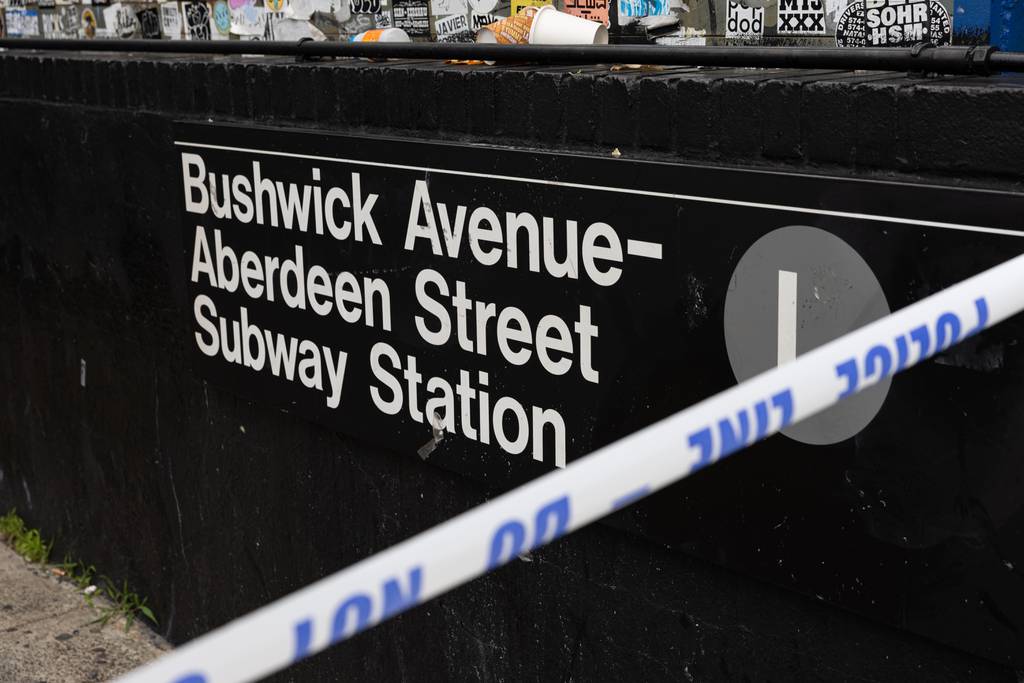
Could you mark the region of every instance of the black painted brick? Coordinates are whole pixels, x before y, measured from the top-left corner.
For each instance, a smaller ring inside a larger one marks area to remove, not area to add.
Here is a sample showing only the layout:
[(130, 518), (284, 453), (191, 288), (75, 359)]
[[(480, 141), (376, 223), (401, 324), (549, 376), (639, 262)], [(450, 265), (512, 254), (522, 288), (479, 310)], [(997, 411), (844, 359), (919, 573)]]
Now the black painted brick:
[(268, 83), (270, 102), (270, 111), (275, 119), (287, 120), (293, 117), (295, 103), (294, 98), (301, 95), (293, 90), (293, 80), (295, 69), (293, 65), (268, 68), (269, 76)]
[(354, 65), (347, 65), (337, 68), (335, 75), (335, 88), (339, 98), (339, 121), (342, 125), (350, 127), (362, 127), (365, 108), (370, 105), (364, 100), (363, 93), (361, 67)]
[(597, 79), (593, 74), (569, 72), (563, 80), (562, 86), (565, 111), (566, 139), (571, 143), (594, 143), (596, 139), (599, 105), (595, 95), (595, 86)]
[(42, 68), (41, 59), (36, 56), (31, 56), (25, 61), (26, 71), (26, 90), (29, 98), (36, 99), (41, 99), (44, 86), (42, 75)]
[(125, 69), (125, 63), (119, 60), (110, 60), (108, 63), (108, 76), (110, 83), (110, 104), (113, 108), (124, 109), (127, 104), (127, 89)]
[(818, 82), (804, 85), (800, 118), (801, 147), (805, 159), (814, 163), (826, 163), (844, 164), (853, 162), (857, 139), (856, 110), (850, 106), (849, 98), (843, 97), (843, 90), (849, 86), (833, 82)]
[(760, 103), (760, 130), (762, 154), (765, 158), (792, 161), (800, 159), (802, 155), (801, 143), (802, 129), (802, 106), (803, 84), (795, 80), (774, 79), (758, 84), (755, 94)]
[(159, 84), (157, 80), (157, 64), (149, 60), (140, 60), (138, 63), (138, 68), (137, 72), (140, 90), (139, 97), (139, 106), (144, 109), (152, 111), (157, 111), (160, 107), (159, 92)]
[(308, 64), (291, 66), (288, 70), (290, 77), (290, 88), (293, 106), (292, 116), (299, 120), (313, 120), (316, 116), (316, 110), (313, 89), (312, 69)]
[(548, 148), (563, 146), (671, 150), (688, 159), (836, 165), (862, 169), (1019, 178), (1024, 172), (1024, 90), (1010, 79), (908, 78), (904, 75), (727, 70), (673, 71), (653, 74), (611, 73), (599, 67), (463, 67), (431, 62), (374, 63), (352, 60), (306, 64), (275, 58), (245, 60), (141, 56), (25, 54), (9, 52), (0, 56), (0, 96), (77, 103), (121, 109), (138, 108), (175, 115), (234, 117), (242, 119), (319, 122), (327, 128), (430, 132)]
[(311, 80), (312, 97), (315, 103), (315, 118), (322, 122), (329, 122), (334, 120), (337, 115), (338, 101), (331, 66), (318, 66), (312, 69)]
[(442, 106), (442, 101), (445, 96), (440, 90), (438, 73), (433, 66), (416, 66), (414, 73), (410, 75), (409, 86), (413, 104), (412, 119), (412, 129), (422, 131), (435, 131), (440, 129), (442, 122), (441, 116)]
[(866, 84), (855, 86), (852, 93), (852, 103), (856, 118), (856, 129), (854, 145), (855, 153), (855, 161), (858, 166), (872, 168), (905, 168), (907, 164), (901, 138), (898, 134), (897, 93), (900, 86), (885, 82)]
[(609, 76), (596, 81), (595, 98), (598, 103), (598, 143), (606, 147), (631, 148), (634, 140), (634, 122), (630, 99), (631, 95), (628, 78)]
[(469, 73), (466, 78), (466, 89), (468, 106), (469, 124), (468, 132), (475, 135), (486, 136), (493, 136), (495, 121), (494, 81), (493, 72), (481, 71), (477, 70)]
[(652, 78), (640, 79), (636, 92), (637, 145), (641, 147), (663, 150), (671, 149), (674, 129), (671, 123), (675, 80), (668, 78)]
[(750, 158), (761, 157), (762, 147), (761, 123), (763, 102), (758, 96), (756, 81), (738, 78), (726, 78), (715, 83), (713, 90), (717, 97), (714, 135), (718, 142), (718, 151), (727, 158), (745, 157)]
[(206, 83), (210, 112), (216, 116), (230, 116), (233, 112), (232, 95), (229, 68), (226, 63), (221, 62), (212, 65), (208, 70)]
[(173, 110), (179, 113), (194, 113), (194, 92), (192, 87), (191, 66), (190, 62), (171, 62), (171, 92), (173, 103)]
[(384, 67), (376, 65), (371, 65), (362, 70), (362, 95), (363, 103), (361, 124), (378, 128), (386, 126), (386, 115), (384, 111), (388, 106), (383, 76)]
[(125, 99), (127, 109), (137, 109), (142, 106), (144, 94), (141, 79), (141, 63), (133, 59), (128, 59), (123, 64)]
[(173, 112), (175, 108), (174, 77), (174, 62), (166, 61), (158, 61), (156, 65), (154, 76), (154, 81), (157, 91), (156, 106), (163, 111)]
[(680, 80), (675, 89), (675, 103), (670, 120), (674, 130), (675, 147), (678, 153), (689, 158), (700, 159), (712, 158), (717, 155), (717, 144), (713, 135), (713, 125), (716, 118), (716, 98), (713, 88), (714, 81), (702, 78)]
[(203, 61), (194, 61), (189, 64), (188, 74), (189, 80), (188, 85), (192, 92), (193, 102), (193, 114), (205, 116), (211, 112), (211, 101), (209, 81), (209, 74), (212, 65)]
[(92, 73), (94, 85), (96, 92), (96, 98), (95, 102), (101, 106), (111, 106), (111, 73), (105, 59), (96, 59), (92, 64)]
[(247, 67), (247, 88), (252, 109), (252, 119), (259, 121), (272, 119), (273, 114), (273, 104), (274, 96), (272, 89), (271, 69), (266, 64), (252, 64)]
[(252, 109), (248, 85), (249, 72), (246, 64), (237, 62), (229, 62), (226, 66), (228, 73), (230, 96), (232, 107), (232, 116), (247, 120), (252, 118)]
[(497, 136), (510, 138), (523, 137), (529, 137), (527, 126), (530, 102), (527, 92), (527, 75), (524, 71), (512, 70), (495, 72), (495, 132)]
[(531, 102), (530, 131), (534, 140), (544, 147), (560, 142), (563, 138), (563, 109), (560, 97), (560, 82), (563, 77), (561, 73), (539, 71), (528, 75), (527, 80), (527, 87), (530, 93)]
[(56, 93), (53, 87), (56, 81), (56, 72), (54, 64), (54, 58), (45, 56), (40, 59), (40, 64), (39, 71), (42, 82), (40, 84), (39, 99), (52, 100), (56, 100)]
[(384, 70), (381, 76), (381, 86), (383, 97), (383, 104), (382, 109), (379, 113), (381, 121), (387, 126), (399, 129), (411, 129), (415, 120), (415, 113), (418, 109), (408, 96), (411, 81), (409, 69), (399, 66), (395, 66)]
[(964, 88), (950, 89), (942, 85), (922, 84), (900, 90), (897, 102), (900, 135), (905, 142), (912, 168), (934, 165), (956, 173), (966, 173), (975, 168), (984, 167), (994, 173), (1020, 176), (1024, 174), (1024, 109), (1019, 105), (1020, 93), (996, 88)]

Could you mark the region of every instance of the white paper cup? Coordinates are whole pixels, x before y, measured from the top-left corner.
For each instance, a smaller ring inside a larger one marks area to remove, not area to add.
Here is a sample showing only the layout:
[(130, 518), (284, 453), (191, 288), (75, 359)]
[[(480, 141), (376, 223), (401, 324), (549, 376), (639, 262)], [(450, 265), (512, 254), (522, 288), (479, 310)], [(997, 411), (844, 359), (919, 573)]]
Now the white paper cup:
[(604, 25), (557, 11), (552, 5), (540, 7), (534, 18), (530, 33), (529, 44), (562, 45), (608, 44), (608, 32)]
[(358, 34), (350, 38), (350, 42), (412, 42), (411, 39), (405, 31), (399, 28), (385, 28), (369, 30)]
[(478, 29), (475, 39), (475, 43), (490, 44), (497, 44), (497, 38), (492, 30), (485, 26)]

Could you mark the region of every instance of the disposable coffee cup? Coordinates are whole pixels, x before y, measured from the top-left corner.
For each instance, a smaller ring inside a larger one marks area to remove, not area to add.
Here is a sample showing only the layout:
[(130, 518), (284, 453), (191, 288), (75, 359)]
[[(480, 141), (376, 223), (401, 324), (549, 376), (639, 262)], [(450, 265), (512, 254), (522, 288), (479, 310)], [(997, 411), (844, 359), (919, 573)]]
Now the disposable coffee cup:
[(553, 6), (547, 5), (539, 8), (533, 19), (528, 40), (530, 44), (557, 45), (573, 45), (608, 44), (608, 31), (603, 24), (591, 21), (558, 11)]
[(534, 18), (537, 14), (538, 8), (530, 6), (523, 9), (516, 15), (502, 19), (479, 29), (476, 35), (476, 42), (487, 44), (528, 44)]
[(358, 34), (350, 38), (350, 42), (412, 42), (407, 33), (402, 28), (384, 28), (369, 30)]

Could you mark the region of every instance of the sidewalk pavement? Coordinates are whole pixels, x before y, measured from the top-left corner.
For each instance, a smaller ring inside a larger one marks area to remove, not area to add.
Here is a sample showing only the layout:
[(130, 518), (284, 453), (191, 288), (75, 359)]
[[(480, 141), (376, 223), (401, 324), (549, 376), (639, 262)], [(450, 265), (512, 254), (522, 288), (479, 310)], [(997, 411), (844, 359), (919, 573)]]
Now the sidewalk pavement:
[[(78, 589), (69, 582), (60, 580), (45, 567), (28, 563), (0, 542), (0, 681), (7, 683), (65, 683), (105, 681), (134, 668), (170, 649), (170, 645), (137, 619), (126, 634), (122, 620), (112, 620), (104, 627), (90, 623), (99, 616), (99, 609), (89, 606)], [(99, 607), (110, 603), (98, 596), (93, 603)]]

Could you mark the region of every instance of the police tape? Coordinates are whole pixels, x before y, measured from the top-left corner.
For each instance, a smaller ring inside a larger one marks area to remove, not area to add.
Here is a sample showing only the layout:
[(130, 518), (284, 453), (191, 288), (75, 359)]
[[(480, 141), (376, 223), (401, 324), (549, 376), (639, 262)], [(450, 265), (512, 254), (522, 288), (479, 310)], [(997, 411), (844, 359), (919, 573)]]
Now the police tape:
[(629, 504), (927, 358), (1024, 309), (1024, 256), (1018, 256), (671, 416), (559, 469), (223, 626), (122, 677), (122, 683), (216, 683), (251, 680), (268, 675), (502, 565), (516, 557)]

